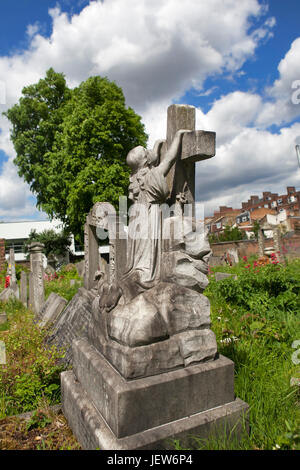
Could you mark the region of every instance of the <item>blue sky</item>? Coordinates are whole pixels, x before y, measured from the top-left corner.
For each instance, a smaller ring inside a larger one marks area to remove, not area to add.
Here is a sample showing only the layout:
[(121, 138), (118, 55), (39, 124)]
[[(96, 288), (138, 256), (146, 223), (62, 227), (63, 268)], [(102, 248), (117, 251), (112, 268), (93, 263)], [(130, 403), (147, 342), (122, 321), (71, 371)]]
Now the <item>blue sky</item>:
[[(1, 0), (0, 5), (0, 113), (18, 101), (23, 86), (41, 79), (49, 67), (65, 74), (70, 86), (75, 86), (93, 74), (104, 75), (121, 85), (127, 101), (142, 117), (149, 135), (149, 145), (165, 135), (167, 106), (173, 102), (191, 104), (197, 107), (197, 128), (217, 131), (217, 154), (213, 159), (197, 164), (196, 194), (198, 201), (204, 202), (206, 215), (224, 204), (237, 207), (252, 194), (268, 190), (283, 193), (287, 185), (294, 185), (300, 190), (300, 180), (294, 145), (300, 141), (300, 104), (292, 103), (292, 83), (300, 79), (300, 34), (299, 30), (300, 4), (298, 0), (222, 0), (111, 0), (98, 1), (80, 0), (13, 0), (9, 2)], [(9, 140), (9, 124), (5, 118), (0, 117), (0, 220), (27, 220), (45, 218), (44, 214), (37, 211), (34, 198), (28, 186), (17, 176), (17, 168), (13, 165), (14, 150)], [(1, 85), (5, 87), (5, 101), (1, 95)]]

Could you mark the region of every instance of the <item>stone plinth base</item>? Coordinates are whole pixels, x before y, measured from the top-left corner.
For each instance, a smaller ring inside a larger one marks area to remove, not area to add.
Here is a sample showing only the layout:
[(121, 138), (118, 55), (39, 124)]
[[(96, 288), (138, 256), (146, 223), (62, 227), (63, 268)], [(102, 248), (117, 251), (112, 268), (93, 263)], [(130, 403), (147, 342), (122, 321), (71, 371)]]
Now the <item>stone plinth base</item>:
[(234, 434), (239, 436), (243, 422), (242, 415), (247, 412), (248, 405), (234, 397), (233, 384), (233, 362), (222, 356), (211, 362), (200, 364), (154, 376), (130, 381), (125, 380), (107, 361), (99, 352), (84, 339), (73, 341), (73, 354), (74, 362), (73, 371), (68, 371), (61, 374), (63, 411), (76, 437), (84, 449), (101, 449), (105, 450), (130, 449), (172, 449), (172, 439), (179, 439), (182, 445), (193, 447), (193, 436), (204, 438), (213, 433), (220, 432), (230, 432), (234, 429)]

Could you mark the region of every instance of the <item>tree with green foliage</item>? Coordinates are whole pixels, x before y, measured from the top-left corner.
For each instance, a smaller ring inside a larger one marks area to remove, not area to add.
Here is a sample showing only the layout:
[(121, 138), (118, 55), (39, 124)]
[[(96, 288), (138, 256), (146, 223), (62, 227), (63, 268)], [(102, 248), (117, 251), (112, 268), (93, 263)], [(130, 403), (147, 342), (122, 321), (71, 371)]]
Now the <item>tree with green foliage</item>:
[(127, 153), (137, 145), (146, 145), (147, 137), (140, 117), (130, 107), (126, 107), (123, 92), (115, 83), (99, 76), (91, 77), (72, 90), (68, 87), (64, 75), (49, 68), (45, 78), (34, 84), (24, 88), (19, 102), (3, 114), (12, 122), (11, 137), (17, 155), (14, 161), (18, 168), (18, 173), (26, 181), (37, 198), (37, 206), (48, 214), (50, 218), (59, 218), (67, 229), (80, 239), (82, 236), (85, 217), (95, 202), (108, 201), (117, 206), (120, 195), (127, 195), (129, 179), (129, 169), (126, 164)]
[(56, 232), (52, 229), (47, 229), (38, 234), (36, 230), (31, 230), (27, 241), (25, 247), (25, 252), (28, 252), (28, 245), (34, 242), (39, 242), (44, 244), (43, 252), (47, 258), (51, 257), (58, 257), (65, 256), (69, 249), (71, 244), (71, 240), (68, 232), (64, 230), (60, 232)]
[(232, 227), (228, 225), (223, 229), (225, 230), (221, 233), (217, 235), (213, 234), (209, 236), (209, 239), (210, 243), (215, 243), (227, 241), (235, 241), (242, 240), (247, 238), (246, 234), (237, 227)]

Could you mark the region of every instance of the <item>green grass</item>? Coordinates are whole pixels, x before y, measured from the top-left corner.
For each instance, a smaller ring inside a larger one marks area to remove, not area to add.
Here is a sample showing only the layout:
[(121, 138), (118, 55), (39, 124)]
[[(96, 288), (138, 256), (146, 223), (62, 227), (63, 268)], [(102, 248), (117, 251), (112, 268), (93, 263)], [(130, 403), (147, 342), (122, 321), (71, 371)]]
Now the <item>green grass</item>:
[[(214, 281), (214, 273), (210, 277), (210, 284), (205, 293), (210, 298), (212, 329), (216, 335), (219, 353), (233, 360), (235, 364), (235, 394), (250, 405), (249, 417), (250, 427), (249, 435), (245, 432), (240, 442), (226, 435), (219, 437), (202, 440), (194, 436), (195, 446), (199, 449), (300, 449), (300, 434), (299, 387), (290, 385), (291, 378), (299, 376), (300, 364), (293, 364), (292, 355), (296, 351), (292, 347), (293, 342), (300, 339), (300, 307), (299, 296), (300, 274), (300, 261), (296, 260), (284, 266), (274, 265), (263, 267), (259, 269), (244, 267), (249, 264), (249, 260), (245, 264), (242, 260), (238, 266), (214, 268), (213, 271), (228, 271), (238, 274), (238, 280), (228, 279), (218, 282)], [(8, 315), (7, 331), (0, 331), (0, 340), (5, 340), (7, 351), (7, 366), (0, 366), (0, 418), (36, 408), (40, 400), (46, 397), (52, 405), (60, 400), (59, 379), (60, 368), (58, 366), (59, 353), (54, 349), (46, 350), (43, 345), (43, 332), (33, 323), (33, 314), (18, 302), (9, 301), (5, 306), (5, 310)], [(62, 277), (46, 282), (46, 296), (53, 291), (70, 300), (82, 283), (74, 271), (61, 272)], [(78, 284), (70, 288), (70, 279), (78, 279)], [(175, 441), (174, 445), (176, 449), (182, 449), (180, 441)]]
[[(277, 265), (263, 267), (259, 271), (250, 272), (245, 266), (249, 264), (249, 259), (232, 268), (217, 268), (212, 271), (236, 272), (239, 280), (232, 279), (216, 282), (213, 273), (210, 277), (211, 282), (205, 294), (210, 298), (212, 329), (216, 334), (219, 353), (233, 360), (235, 364), (235, 394), (250, 405), (249, 419), (250, 423), (250, 436), (245, 436), (240, 443), (232, 442), (226, 437), (199, 442), (199, 448), (212, 449), (300, 449), (300, 430), (299, 387), (290, 385), (291, 377), (299, 376), (300, 365), (292, 362), (292, 354), (296, 351), (292, 347), (293, 342), (300, 339), (300, 310), (299, 295), (300, 265), (299, 260), (289, 263), (286, 267)], [(287, 292), (292, 292), (291, 284), (295, 295), (290, 302)], [(285, 310), (280, 309), (282, 301), (285, 306)], [(256, 274), (259, 278), (255, 279)]]

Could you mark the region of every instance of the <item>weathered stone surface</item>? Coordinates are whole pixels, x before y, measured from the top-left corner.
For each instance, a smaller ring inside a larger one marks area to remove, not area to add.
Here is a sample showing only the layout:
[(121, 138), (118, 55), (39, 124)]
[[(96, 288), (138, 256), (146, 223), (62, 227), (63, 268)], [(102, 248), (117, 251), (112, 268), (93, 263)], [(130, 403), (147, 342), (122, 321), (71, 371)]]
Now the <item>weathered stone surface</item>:
[(132, 381), (126, 381), (113, 369), (104, 357), (84, 339), (73, 341), (73, 371), (78, 381), (83, 384), (86, 393), (109, 425), (117, 437), (123, 437), (188, 416), (201, 411), (216, 407), (234, 400), (234, 366), (233, 362), (222, 356), (217, 360), (162, 374)]
[(208, 281), (207, 276), (202, 272), (205, 268), (205, 263), (201, 260), (197, 260), (192, 258), (186, 254), (179, 251), (164, 253), (162, 260), (162, 279), (167, 282), (171, 282), (195, 290), (202, 293), (208, 285)]
[(170, 449), (170, 439), (176, 437), (190, 447), (193, 441), (192, 436), (207, 437), (215, 432), (236, 432), (238, 437), (241, 432), (243, 416), (247, 411), (248, 405), (234, 397), (234, 369), (232, 361), (222, 356), (215, 361), (155, 376), (129, 382), (123, 379), (97, 351), (83, 339), (73, 342), (74, 370), (65, 372), (61, 375), (62, 389), (62, 401), (63, 411), (76, 437), (85, 449), (93, 449), (98, 448), (104, 450), (113, 449)]
[(216, 339), (215, 335), (212, 331), (208, 329), (203, 330), (185, 331), (180, 335), (179, 340), (181, 354), (184, 359), (184, 363), (185, 367), (197, 363), (204, 361), (213, 360), (216, 356), (217, 350)]
[(87, 397), (80, 383), (75, 380), (71, 370), (62, 374), (62, 387), (63, 411), (74, 434), (84, 449), (89, 450), (99, 449), (104, 450), (174, 450), (174, 439), (179, 440), (184, 449), (197, 449), (199, 444), (193, 437), (204, 439), (211, 437), (219, 437), (223, 438), (225, 434), (232, 439), (242, 437), (244, 430), (244, 420), (248, 429), (248, 405), (238, 398), (228, 404), (206, 411), (154, 428), (123, 438), (117, 438), (110, 429), (101, 415)]
[(37, 316), (45, 302), (44, 285), (43, 255), (42, 251), (45, 245), (37, 242), (34, 242), (29, 245), (30, 261), (30, 266), (31, 272), (29, 278), (29, 301), (30, 307)]
[(211, 256), (210, 260), (209, 261), (209, 266), (213, 267), (216, 266), (226, 265), (226, 263), (222, 256)]
[(117, 307), (112, 311), (108, 318), (108, 333), (111, 338), (123, 344), (131, 347), (149, 344), (168, 337), (167, 329), (165, 324), (156, 307), (145, 299), (143, 295), (139, 295), (129, 304)]
[(5, 289), (0, 293), (0, 301), (5, 302), (7, 302), (10, 298), (14, 298), (17, 299), (16, 292), (12, 289), (10, 287)]
[(216, 281), (220, 281), (225, 279), (232, 278), (237, 279), (237, 275), (233, 274), (220, 272), (216, 272), (215, 275), (215, 277)]
[(79, 276), (82, 277), (84, 276), (85, 265), (85, 261), (83, 260), (81, 261), (75, 265)]
[(0, 270), (1, 272), (4, 268), (6, 260), (5, 259), (5, 241), (4, 239), (0, 239)]
[(92, 291), (88, 291), (84, 288), (80, 288), (67, 306), (57, 318), (52, 327), (46, 340), (49, 345), (55, 344), (60, 349), (64, 349), (66, 354), (62, 361), (66, 364), (70, 364), (72, 360), (72, 349), (71, 347), (73, 339), (87, 336), (87, 331), (91, 321), (92, 303), (95, 298), (95, 293)]
[(0, 316), (0, 325), (6, 323), (7, 319), (7, 314), (5, 313), (1, 313)]
[(26, 308), (27, 306), (27, 273), (23, 271), (21, 272), (20, 287), (20, 300)]
[[(124, 306), (120, 305), (111, 312), (99, 311), (99, 296), (95, 298), (92, 308), (92, 319), (88, 335), (91, 342), (111, 363), (126, 379), (131, 379), (153, 375), (183, 367), (187, 364), (213, 360), (217, 352), (217, 346), (215, 336), (209, 329), (210, 325), (210, 307), (209, 300), (203, 295), (190, 289), (170, 283), (160, 283), (159, 285), (139, 295), (130, 303)], [(186, 348), (182, 347), (185, 341), (189, 342)], [(185, 335), (189, 330), (192, 335)]]
[(47, 299), (39, 313), (38, 318), (39, 322), (38, 323), (41, 328), (48, 327), (55, 322), (55, 321), (61, 313), (67, 304), (67, 300), (52, 291)]

